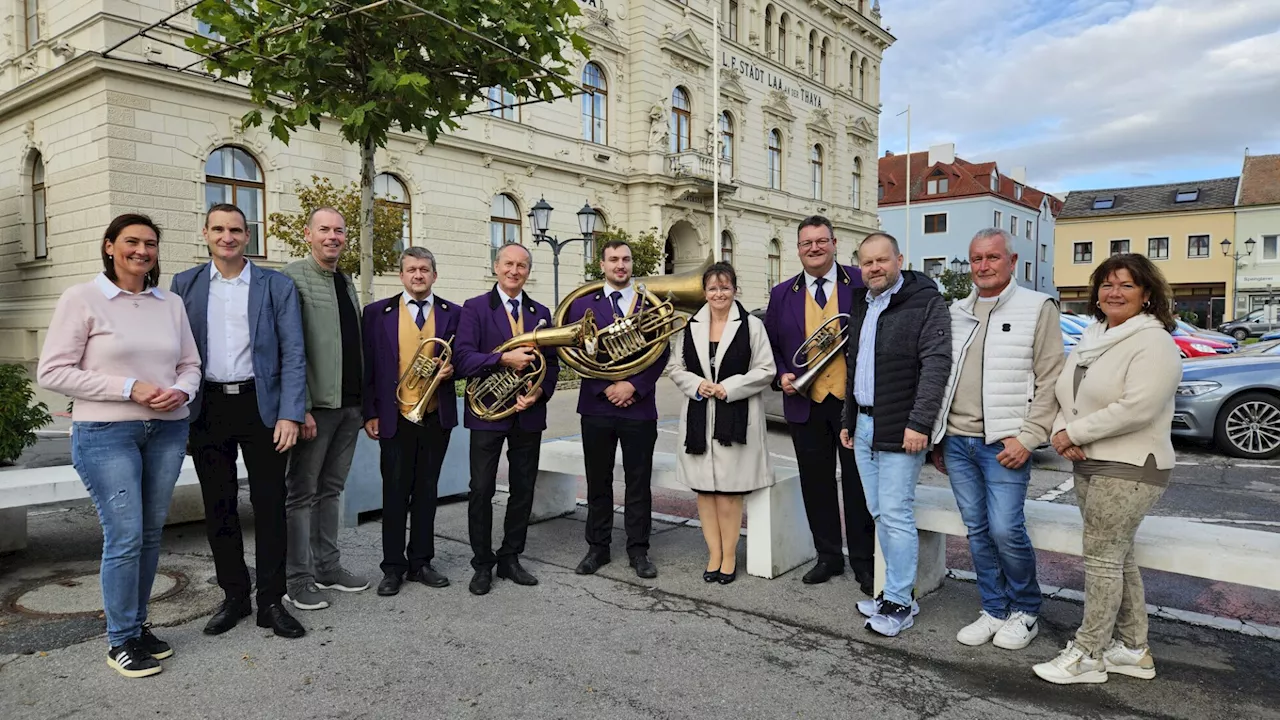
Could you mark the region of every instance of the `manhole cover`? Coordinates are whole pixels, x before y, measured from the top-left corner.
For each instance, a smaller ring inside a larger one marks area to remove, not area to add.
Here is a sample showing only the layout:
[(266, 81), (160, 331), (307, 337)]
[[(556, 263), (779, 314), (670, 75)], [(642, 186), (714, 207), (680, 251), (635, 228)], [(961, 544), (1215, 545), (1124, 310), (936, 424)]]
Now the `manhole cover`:
[[(16, 611), (32, 615), (51, 616), (94, 615), (103, 612), (100, 573), (89, 573), (65, 576), (45, 581), (24, 591), (13, 600), (12, 606)], [(172, 595), (184, 588), (187, 582), (185, 576), (180, 573), (171, 571), (159, 571), (153, 584), (150, 600), (155, 601)]]

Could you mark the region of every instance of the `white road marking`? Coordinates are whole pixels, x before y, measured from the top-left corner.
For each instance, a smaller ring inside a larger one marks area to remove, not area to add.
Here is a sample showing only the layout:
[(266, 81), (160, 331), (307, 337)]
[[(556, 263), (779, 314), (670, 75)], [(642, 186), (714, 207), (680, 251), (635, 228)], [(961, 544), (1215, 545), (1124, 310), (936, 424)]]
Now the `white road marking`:
[(1265, 469), (1280, 469), (1280, 465), (1263, 463), (1233, 463), (1232, 467)]
[(658, 428), (659, 432), (662, 432), (675, 435), (678, 435), (678, 431), (660, 427)]
[(775, 458), (792, 462), (797, 462), (795, 458), (790, 456), (783, 455), (778, 453), (770, 452), (769, 455)]
[(1196, 462), (1176, 461), (1175, 464), (1181, 466), (1198, 466), (1200, 463)]
[(1206, 524), (1255, 525), (1269, 527), (1280, 527), (1280, 521), (1245, 519), (1209, 518), (1181, 517), (1160, 516), (1159, 517)]
[(1035, 499), (1039, 501), (1052, 501), (1072, 490), (1074, 487), (1074, 478), (1072, 477), (1067, 480), (1055, 488), (1046, 492)]

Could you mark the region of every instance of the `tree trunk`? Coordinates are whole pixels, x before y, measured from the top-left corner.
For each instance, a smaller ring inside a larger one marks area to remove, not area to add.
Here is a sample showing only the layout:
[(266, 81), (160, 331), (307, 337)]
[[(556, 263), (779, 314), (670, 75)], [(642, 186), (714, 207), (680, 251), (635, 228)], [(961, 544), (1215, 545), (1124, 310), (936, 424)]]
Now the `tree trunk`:
[(360, 295), (362, 304), (367, 305), (373, 301), (372, 288), (372, 281), (374, 273), (374, 204), (373, 188), (374, 182), (374, 162), (376, 147), (372, 138), (366, 138), (361, 145), (361, 176), (360, 237)]

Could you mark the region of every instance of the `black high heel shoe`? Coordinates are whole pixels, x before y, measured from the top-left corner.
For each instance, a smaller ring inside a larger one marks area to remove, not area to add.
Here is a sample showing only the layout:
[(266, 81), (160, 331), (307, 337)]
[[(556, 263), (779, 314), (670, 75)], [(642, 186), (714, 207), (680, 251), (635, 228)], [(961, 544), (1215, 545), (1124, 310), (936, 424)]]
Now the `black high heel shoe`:
[(718, 575), (717, 582), (722, 585), (726, 585), (732, 583), (736, 578), (736, 568), (732, 573), (727, 573), (719, 572)]
[(718, 569), (716, 570), (712, 570), (704, 571), (702, 577), (705, 583), (716, 583), (720, 578), (721, 574)]

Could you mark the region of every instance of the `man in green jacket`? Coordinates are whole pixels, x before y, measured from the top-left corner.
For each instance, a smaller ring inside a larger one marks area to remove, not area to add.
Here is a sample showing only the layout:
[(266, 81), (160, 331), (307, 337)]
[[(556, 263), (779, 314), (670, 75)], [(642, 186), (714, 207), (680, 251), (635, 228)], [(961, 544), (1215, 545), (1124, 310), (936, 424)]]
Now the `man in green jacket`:
[(362, 421), (361, 393), (363, 377), (359, 302), (350, 278), (338, 270), (338, 260), (346, 246), (345, 220), (337, 210), (326, 207), (312, 211), (303, 232), (312, 254), (282, 269), (296, 284), (300, 300), (307, 365), (306, 415), (300, 442), (294, 447), (288, 468), (286, 510), (288, 541), (285, 599), (301, 610), (320, 610), (330, 605), (321, 588), (355, 593), (369, 588), (369, 581), (342, 568), (337, 541), (340, 495), (344, 488)]

